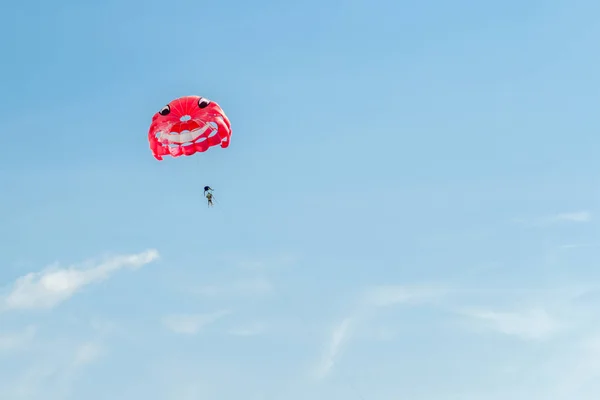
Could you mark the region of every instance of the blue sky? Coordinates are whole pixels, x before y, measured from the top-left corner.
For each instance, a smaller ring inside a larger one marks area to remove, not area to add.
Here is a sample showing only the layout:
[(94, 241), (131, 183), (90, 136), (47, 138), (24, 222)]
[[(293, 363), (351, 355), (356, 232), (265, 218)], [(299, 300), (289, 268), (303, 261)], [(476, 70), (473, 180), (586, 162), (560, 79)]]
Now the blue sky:
[[(233, 1), (224, 2), (111, 0), (103, 2), (15, 2), (3, 8), (0, 112), (5, 143), (0, 170), (0, 398), (8, 400), (134, 399), (155, 400), (396, 399), (427, 400), (596, 400), (600, 394), (600, 294), (598, 210), (600, 171), (597, 111), (600, 98), (598, 2), (590, 0), (479, 2), (358, 0), (317, 2)], [(194, 93), (218, 101), (232, 122), (232, 146), (193, 157), (156, 161), (149, 150), (146, 134), (152, 115), (173, 98)], [(208, 209), (201, 194), (204, 184), (215, 188), (216, 207)]]

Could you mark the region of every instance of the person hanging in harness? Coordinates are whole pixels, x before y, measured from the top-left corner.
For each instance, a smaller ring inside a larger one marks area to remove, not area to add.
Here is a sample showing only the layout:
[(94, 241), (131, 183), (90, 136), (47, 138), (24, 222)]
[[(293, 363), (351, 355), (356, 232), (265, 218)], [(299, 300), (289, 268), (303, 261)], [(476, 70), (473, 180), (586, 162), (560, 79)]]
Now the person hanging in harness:
[(209, 208), (210, 207), (213, 206), (213, 194), (211, 193), (213, 189), (208, 186), (205, 186), (204, 189), (204, 194), (207, 199)]

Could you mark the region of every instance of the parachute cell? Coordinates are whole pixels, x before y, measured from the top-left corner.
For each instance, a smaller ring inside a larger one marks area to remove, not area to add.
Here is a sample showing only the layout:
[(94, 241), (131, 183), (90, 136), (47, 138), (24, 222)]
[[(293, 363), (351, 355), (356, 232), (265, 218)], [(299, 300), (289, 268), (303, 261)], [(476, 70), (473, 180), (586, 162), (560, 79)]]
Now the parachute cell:
[(231, 134), (231, 126), (229, 120), (219, 105), (215, 102), (199, 96), (186, 96), (174, 100), (165, 106), (153, 116), (151, 125), (148, 134), (150, 148), (155, 158), (160, 160), (169, 155), (173, 157), (190, 156), (196, 153), (207, 151), (211, 147), (219, 145), (223, 148), (227, 148), (230, 142)]

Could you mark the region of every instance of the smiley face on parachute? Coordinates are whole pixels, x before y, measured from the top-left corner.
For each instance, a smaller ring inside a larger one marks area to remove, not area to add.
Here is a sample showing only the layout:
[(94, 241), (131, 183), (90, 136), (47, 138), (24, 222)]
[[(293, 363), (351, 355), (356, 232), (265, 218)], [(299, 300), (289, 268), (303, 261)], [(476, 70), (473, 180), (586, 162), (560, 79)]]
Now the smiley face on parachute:
[(229, 146), (231, 135), (231, 126), (229, 120), (219, 105), (215, 102), (199, 96), (186, 96), (171, 101), (153, 116), (148, 135), (150, 147), (154, 156), (158, 160), (162, 160), (164, 155), (169, 155), (173, 157), (189, 156), (199, 152), (203, 152), (216, 145), (225, 148)]

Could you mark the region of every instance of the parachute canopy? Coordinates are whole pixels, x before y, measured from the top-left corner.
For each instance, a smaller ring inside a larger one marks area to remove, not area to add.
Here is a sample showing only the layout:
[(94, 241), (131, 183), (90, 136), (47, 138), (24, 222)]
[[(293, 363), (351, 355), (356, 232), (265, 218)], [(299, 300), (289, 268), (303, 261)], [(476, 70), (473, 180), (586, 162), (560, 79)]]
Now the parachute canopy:
[(169, 155), (173, 157), (190, 156), (196, 153), (207, 151), (211, 147), (219, 145), (223, 148), (227, 148), (230, 142), (231, 132), (230, 122), (221, 107), (215, 102), (199, 96), (185, 96), (174, 100), (165, 106), (153, 116), (151, 125), (148, 134), (150, 148), (156, 160), (162, 160), (164, 155)]

